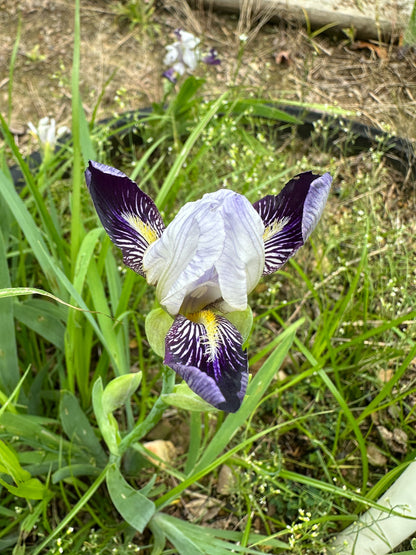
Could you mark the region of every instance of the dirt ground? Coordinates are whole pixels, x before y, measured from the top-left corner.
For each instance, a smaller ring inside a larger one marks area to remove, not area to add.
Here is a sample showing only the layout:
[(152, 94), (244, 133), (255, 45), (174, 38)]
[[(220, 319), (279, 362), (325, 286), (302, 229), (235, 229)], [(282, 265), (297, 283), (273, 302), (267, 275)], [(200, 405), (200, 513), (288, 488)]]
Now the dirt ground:
[[(207, 48), (216, 48), (222, 61), (221, 65), (208, 68), (206, 94), (214, 95), (230, 86), (238, 86), (248, 94), (276, 99), (286, 99), (338, 106), (354, 112), (360, 121), (416, 140), (416, 53), (411, 50), (406, 51), (391, 40), (382, 44), (352, 42), (345, 34), (311, 37), (301, 25), (289, 26), (284, 22), (263, 24), (268, 14), (223, 15), (200, 9), (191, 10), (183, 0), (171, 0), (156, 4), (156, 10), (145, 26), (132, 28), (121, 20), (116, 2), (101, 0), (81, 0), (81, 92), (87, 117), (91, 115), (99, 96), (104, 92), (98, 114), (98, 119), (126, 110), (147, 106), (162, 99), (163, 91), (163, 60), (166, 45), (174, 41), (173, 31), (178, 27), (197, 34)], [(10, 82), (9, 66), (21, 19), (21, 31), (13, 77), (11, 126), (21, 144), (34, 139), (27, 134), (27, 122), (37, 123), (40, 118), (47, 115), (54, 117), (60, 125), (69, 125), (71, 116), (71, 77), (74, 7), (72, 0), (0, 0), (0, 103), (2, 112), (7, 113)], [(239, 63), (240, 38), (244, 33), (248, 38)]]

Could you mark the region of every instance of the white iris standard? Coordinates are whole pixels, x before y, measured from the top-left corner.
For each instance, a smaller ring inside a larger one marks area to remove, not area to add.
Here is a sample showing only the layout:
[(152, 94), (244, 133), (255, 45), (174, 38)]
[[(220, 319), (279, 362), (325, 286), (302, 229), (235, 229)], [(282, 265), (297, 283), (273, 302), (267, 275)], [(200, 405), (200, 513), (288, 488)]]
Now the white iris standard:
[(245, 310), (247, 306), (247, 296), (259, 281), (264, 269), (264, 244), (263, 240), (264, 226), (262, 219), (247, 199), (243, 196), (229, 190), (221, 190), (214, 193), (205, 194), (202, 199), (185, 205), (166, 229), (160, 238), (150, 245), (143, 256), (143, 267), (148, 283), (157, 284), (157, 297), (163, 308), (172, 315), (193, 313), (218, 301), (218, 308), (225, 312)]
[(242, 195), (226, 189), (204, 195), (202, 199), (186, 204), (166, 228), (155, 204), (135, 183), (117, 169), (91, 161), (85, 173), (88, 187), (99, 217), (110, 238), (122, 251), (125, 264), (144, 277), (149, 284), (156, 285), (156, 293), (161, 306), (170, 316), (171, 325), (165, 336), (164, 362), (186, 381), (191, 389), (215, 408), (229, 412), (236, 412), (243, 401), (248, 381), (248, 356), (243, 347), (243, 337), (232, 322), (231, 312), (244, 311), (247, 307), (247, 296), (254, 288), (262, 276), (276, 271), (303, 245), (317, 224), (326, 202), (332, 179), (328, 173), (321, 176), (307, 171), (292, 178), (278, 195), (269, 195), (252, 204)]

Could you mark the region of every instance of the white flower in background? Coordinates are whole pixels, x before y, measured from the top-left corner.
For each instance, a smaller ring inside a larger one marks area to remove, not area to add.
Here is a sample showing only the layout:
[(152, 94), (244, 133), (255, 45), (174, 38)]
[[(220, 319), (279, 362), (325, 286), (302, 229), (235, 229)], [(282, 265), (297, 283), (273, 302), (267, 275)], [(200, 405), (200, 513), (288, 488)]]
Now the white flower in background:
[(175, 33), (179, 40), (166, 47), (167, 53), (164, 59), (164, 64), (171, 67), (174, 71), (180, 75), (183, 75), (187, 69), (194, 71), (200, 58), (200, 50), (197, 48), (200, 42), (200, 40), (190, 33), (182, 30), (177, 30)]
[(191, 33), (178, 29), (174, 32), (178, 40), (170, 45), (166, 46), (167, 52), (164, 59), (164, 64), (170, 68), (162, 74), (172, 82), (175, 83), (178, 75), (181, 76), (187, 72), (192, 73), (196, 68), (200, 61), (210, 65), (218, 65), (221, 61), (217, 58), (215, 49), (211, 49), (209, 55), (203, 57), (199, 48), (200, 40)]
[(52, 150), (55, 148), (58, 138), (69, 132), (69, 128), (65, 126), (60, 126), (56, 131), (56, 123), (54, 118), (45, 117), (40, 120), (37, 128), (29, 121), (28, 126), (31, 132), (39, 141), (41, 145), (44, 150), (48, 149)]
[(302, 246), (318, 223), (327, 199), (332, 179), (328, 172), (322, 176), (307, 172), (295, 176), (277, 196), (269, 195), (252, 204), (243, 195), (224, 189), (204, 195), (202, 199), (185, 204), (166, 228), (155, 203), (127, 176), (115, 168), (91, 161), (85, 173), (87, 184), (100, 220), (114, 244), (122, 250), (124, 263), (156, 286), (156, 296), (162, 307), (172, 318), (172, 324), (165, 338), (165, 364), (177, 372), (194, 392), (216, 408), (230, 412), (238, 410), (244, 397), (248, 381), (248, 357), (243, 348), (242, 335), (226, 316), (233, 312), (247, 309), (247, 297), (262, 276), (277, 271)]

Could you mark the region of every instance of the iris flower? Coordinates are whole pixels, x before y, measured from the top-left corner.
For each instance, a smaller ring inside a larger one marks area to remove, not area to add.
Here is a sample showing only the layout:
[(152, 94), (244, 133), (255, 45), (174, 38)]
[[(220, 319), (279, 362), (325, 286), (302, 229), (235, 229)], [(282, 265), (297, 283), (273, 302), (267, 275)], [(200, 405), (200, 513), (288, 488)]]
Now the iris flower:
[(54, 118), (45, 117), (40, 119), (37, 129), (30, 121), (28, 124), (29, 129), (34, 136), (37, 137), (43, 148), (49, 148), (53, 150), (55, 147), (58, 139), (65, 134), (70, 132), (67, 126), (61, 126), (56, 129), (56, 123)]
[(112, 241), (122, 251), (124, 263), (156, 287), (156, 295), (161, 307), (175, 319), (166, 336), (164, 363), (182, 377), (196, 394), (215, 407), (228, 412), (238, 411), (244, 397), (248, 381), (248, 357), (242, 346), (243, 339), (239, 331), (227, 318), (228, 313), (247, 309), (247, 295), (255, 288), (261, 276), (276, 272), (304, 244), (319, 221), (327, 199), (332, 179), (328, 173), (320, 176), (307, 171), (292, 178), (277, 196), (269, 195), (252, 204), (243, 196), (227, 189), (205, 194), (202, 199), (185, 204), (166, 228), (154, 201), (121, 171), (100, 163), (90, 162), (85, 174), (87, 184), (100, 220)]
[(220, 62), (215, 49), (211, 48), (210, 52), (206, 56), (202, 56), (199, 46), (200, 40), (191, 33), (177, 28), (174, 33), (178, 40), (172, 44), (165, 47), (167, 52), (164, 58), (164, 64), (170, 67), (162, 75), (172, 82), (176, 83), (178, 74), (180, 77), (186, 72), (191, 73), (195, 70), (200, 60), (209, 65), (218, 65)]

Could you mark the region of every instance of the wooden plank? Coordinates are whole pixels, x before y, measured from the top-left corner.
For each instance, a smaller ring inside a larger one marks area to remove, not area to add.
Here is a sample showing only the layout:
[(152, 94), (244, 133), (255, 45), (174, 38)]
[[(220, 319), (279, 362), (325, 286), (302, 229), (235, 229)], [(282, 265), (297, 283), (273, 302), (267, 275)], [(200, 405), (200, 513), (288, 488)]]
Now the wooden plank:
[(234, 12), (245, 10), (251, 10), (251, 14), (268, 15), (271, 21), (279, 19), (291, 22), (299, 22), (304, 24), (306, 20), (305, 11), (312, 29), (318, 29), (328, 24), (335, 24), (335, 29), (354, 28), (357, 38), (370, 38), (386, 40), (392, 37), (396, 38), (402, 33), (408, 22), (413, 8), (414, 0), (203, 0), (205, 5), (213, 8), (219, 11)]

